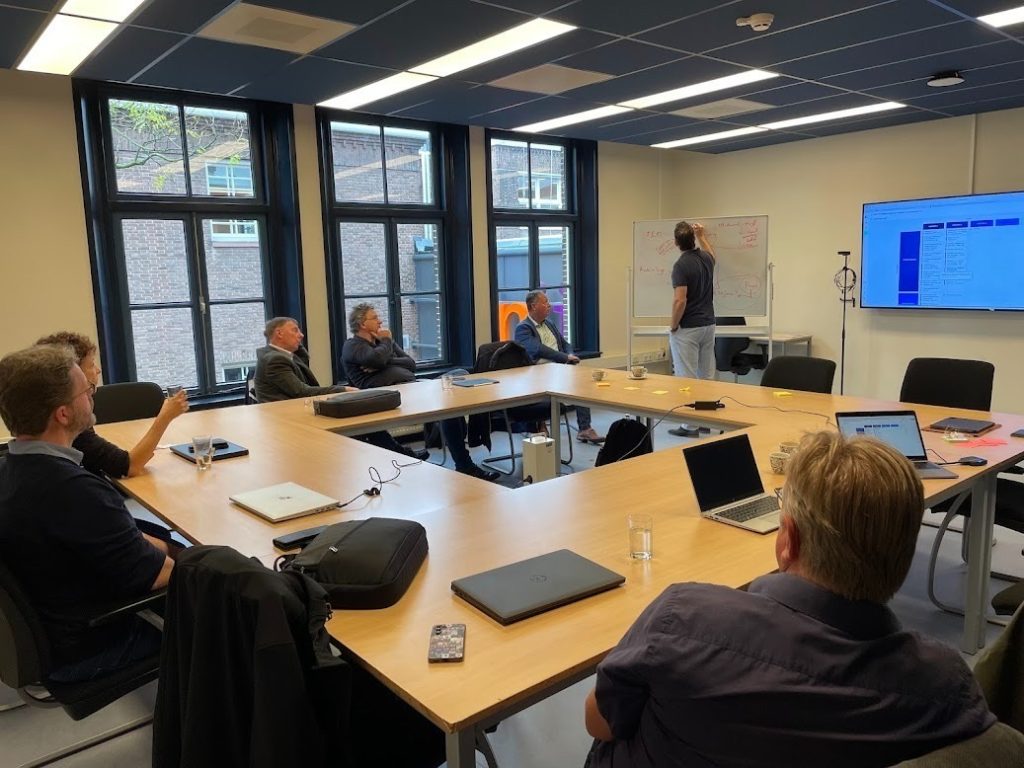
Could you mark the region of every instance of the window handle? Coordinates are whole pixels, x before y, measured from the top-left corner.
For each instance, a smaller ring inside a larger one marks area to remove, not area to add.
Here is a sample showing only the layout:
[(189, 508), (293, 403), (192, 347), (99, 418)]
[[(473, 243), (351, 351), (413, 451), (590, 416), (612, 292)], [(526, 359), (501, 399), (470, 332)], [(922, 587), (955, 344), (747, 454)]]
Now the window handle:
[(199, 296), (199, 308), (202, 315), (205, 315), (207, 311), (207, 304), (205, 299), (203, 296)]

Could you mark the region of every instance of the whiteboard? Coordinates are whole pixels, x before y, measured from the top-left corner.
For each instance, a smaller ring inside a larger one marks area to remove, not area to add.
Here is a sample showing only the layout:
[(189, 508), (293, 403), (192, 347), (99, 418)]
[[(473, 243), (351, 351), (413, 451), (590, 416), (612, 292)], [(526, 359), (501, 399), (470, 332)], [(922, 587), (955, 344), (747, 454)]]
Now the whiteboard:
[(767, 316), (768, 281), (767, 240), (768, 217), (764, 215), (709, 218), (682, 217), (668, 220), (634, 222), (633, 317), (670, 317), (673, 295), (671, 280), (672, 266), (681, 254), (674, 241), (674, 228), (680, 220), (704, 224), (708, 239), (715, 252), (714, 303), (716, 316)]

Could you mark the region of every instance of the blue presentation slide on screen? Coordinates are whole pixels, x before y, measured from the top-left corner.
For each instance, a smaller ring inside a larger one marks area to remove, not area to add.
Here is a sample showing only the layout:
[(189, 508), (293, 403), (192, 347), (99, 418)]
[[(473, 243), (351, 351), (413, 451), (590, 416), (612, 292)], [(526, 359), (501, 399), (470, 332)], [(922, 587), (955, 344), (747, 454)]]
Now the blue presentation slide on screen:
[(850, 417), (843, 417), (839, 428), (846, 437), (874, 437), (888, 444), (905, 455), (913, 457), (923, 456), (924, 450), (919, 428), (913, 415), (888, 414), (856, 422)]
[(864, 207), (862, 267), (862, 305), (867, 307), (998, 309), (1024, 309), (1024, 192), (869, 204)]

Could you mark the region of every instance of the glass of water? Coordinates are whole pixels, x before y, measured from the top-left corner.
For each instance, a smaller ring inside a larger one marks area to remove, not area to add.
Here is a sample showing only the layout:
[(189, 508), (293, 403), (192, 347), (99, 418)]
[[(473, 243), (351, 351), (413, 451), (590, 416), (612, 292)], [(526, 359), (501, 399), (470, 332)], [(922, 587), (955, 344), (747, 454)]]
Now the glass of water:
[(653, 555), (653, 519), (651, 515), (643, 514), (630, 514), (627, 519), (629, 542), (629, 557), (636, 560), (650, 560)]
[(177, 384), (171, 384), (166, 386), (166, 393), (168, 398), (171, 398), (175, 396), (184, 389), (183, 385)]
[(209, 470), (212, 464), (213, 444), (212, 436), (206, 435), (204, 436), (194, 436), (192, 440), (193, 454), (196, 462), (197, 470), (202, 471)]
[(454, 377), (450, 374), (444, 374), (441, 378), (442, 391), (448, 391), (452, 390)]

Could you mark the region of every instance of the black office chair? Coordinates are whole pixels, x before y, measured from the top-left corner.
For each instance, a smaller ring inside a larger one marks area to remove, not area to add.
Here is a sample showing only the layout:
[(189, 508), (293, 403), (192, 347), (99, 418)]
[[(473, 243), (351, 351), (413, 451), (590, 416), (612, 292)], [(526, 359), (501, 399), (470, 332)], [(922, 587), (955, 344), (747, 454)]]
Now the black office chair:
[[(741, 375), (746, 375), (753, 369), (764, 369), (767, 363), (767, 355), (765, 351), (758, 354), (753, 354), (744, 352), (750, 345), (750, 337), (715, 337), (715, 348), (716, 370), (723, 372), (732, 372), (735, 381)], [(745, 326), (746, 322), (743, 316), (737, 317), (716, 317), (716, 326)]]
[[(4, 565), (0, 563), (0, 681), (17, 691), (22, 701), (31, 706), (43, 708), (62, 707), (74, 721), (82, 720), (132, 691), (157, 678), (160, 655), (154, 655), (99, 678), (85, 682), (59, 683), (47, 679), (51, 669), (51, 657), (49, 641), (37, 613), (17, 581)], [(46, 765), (146, 725), (152, 721), (152, 715), (148, 715), (51, 753), (33, 762), (32, 766)], [(164, 599), (162, 594), (154, 594), (128, 605), (119, 606), (89, 622), (94, 626), (119, 618), (127, 612), (138, 612)]]
[(246, 377), (244, 395), (244, 404), (248, 405), (257, 403), (256, 395), (255, 380), (254, 381), (255, 374), (254, 370), (250, 370)]
[(158, 414), (164, 402), (164, 392), (158, 384), (151, 382), (128, 382), (103, 385), (98, 388), (94, 396), (94, 412), (97, 424), (101, 424), (153, 417)]
[[(985, 361), (943, 358), (914, 358), (908, 364), (901, 387), (900, 400), (909, 403), (986, 411), (990, 410), (994, 376), (994, 365)], [(928, 573), (928, 594), (933, 604), (945, 611), (962, 614), (962, 610), (943, 603), (935, 595), (934, 576), (941, 543), (954, 517), (959, 514), (968, 519), (971, 513), (971, 496), (969, 492), (932, 507), (933, 512), (946, 513), (933, 542)], [(995, 524), (1024, 533), (1024, 484), (1000, 477), (996, 485), (996, 501)], [(968, 542), (966, 522), (962, 539), (962, 557), (966, 562)], [(1019, 577), (992, 571), (992, 576), (1009, 581), (1019, 581)], [(1019, 474), (1024, 472), (1018, 468), (1012, 468), (1007, 472)]]
[(766, 367), (761, 380), (761, 386), (780, 389), (793, 390), (831, 394), (836, 366), (834, 361), (826, 359), (806, 356), (782, 356), (773, 358)]
[(994, 365), (984, 361), (943, 358), (914, 358), (908, 364), (899, 396), (902, 402), (986, 411), (990, 410), (994, 376)]
[[(491, 413), (491, 428), (508, 433), (509, 451), (506, 455), (488, 457), (480, 463), (504, 475), (513, 475), (516, 470), (517, 459), (522, 456), (521, 452), (515, 452), (513, 434), (513, 424), (545, 422), (551, 417), (551, 407), (547, 404), (541, 403), (502, 409)], [(514, 341), (500, 341), (482, 344), (478, 350), (474, 373), (482, 373), (528, 366), (533, 364), (524, 348)], [(565, 427), (570, 458), (560, 460), (564, 466), (572, 463), (574, 454), (567, 409), (563, 408), (561, 412)], [(506, 470), (497, 462), (511, 461), (511, 467)]]

